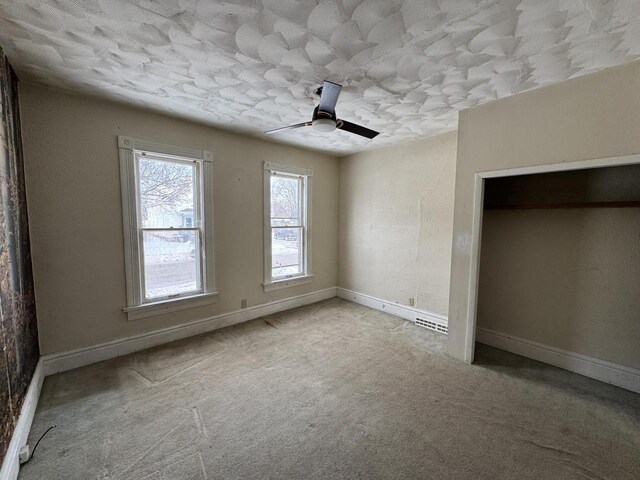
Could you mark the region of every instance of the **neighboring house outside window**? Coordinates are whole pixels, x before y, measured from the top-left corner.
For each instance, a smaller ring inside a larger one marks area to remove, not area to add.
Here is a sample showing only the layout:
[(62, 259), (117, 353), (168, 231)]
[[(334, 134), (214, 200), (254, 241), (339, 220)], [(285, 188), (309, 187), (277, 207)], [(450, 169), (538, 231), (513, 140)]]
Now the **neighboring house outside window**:
[(120, 154), (127, 281), (127, 307), (123, 309), (131, 320), (213, 303), (217, 297), (213, 248), (212, 175), (212, 153), (162, 145), (126, 137), (118, 137)]
[(182, 217), (182, 226), (186, 227), (188, 228), (193, 227), (194, 223), (193, 222), (193, 210), (191, 209), (185, 209), (180, 212)]
[(310, 230), (311, 220), (310, 209), (312, 172), (307, 169), (276, 164), (265, 162), (264, 167), (264, 230), (265, 259), (264, 290), (268, 291), (311, 282), (311, 239)]

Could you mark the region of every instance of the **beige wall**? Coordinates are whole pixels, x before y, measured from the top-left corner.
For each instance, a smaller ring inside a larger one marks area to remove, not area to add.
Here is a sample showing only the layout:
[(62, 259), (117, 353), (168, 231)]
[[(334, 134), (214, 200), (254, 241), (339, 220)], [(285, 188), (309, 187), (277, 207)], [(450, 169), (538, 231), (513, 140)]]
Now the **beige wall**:
[(448, 352), (454, 357), (471, 361), (468, 342), (469, 286), (473, 278), (473, 212), (475, 177), (478, 172), (579, 161), (640, 153), (640, 61), (584, 77), (491, 103), (461, 112), (459, 122), (458, 156), (456, 172), (455, 204), (449, 321)]
[[(338, 164), (334, 157), (230, 133), (213, 128), (100, 100), (71, 96), (40, 87), (22, 84), (20, 93), (28, 200), (41, 346), (42, 354), (72, 349), (155, 330), (215, 314), (239, 309), (241, 299), (246, 298), (249, 306), (335, 286), (337, 265)], [(217, 278), (220, 295), (217, 304), (147, 319), (128, 321), (121, 310), (126, 302), (119, 164), (116, 137), (119, 133), (180, 146), (210, 150), (214, 153), (215, 241)], [(313, 227), (313, 265), (315, 276), (312, 284), (265, 294), (262, 289), (263, 269), (263, 210), (262, 161), (303, 166), (314, 170)]]
[(633, 367), (640, 368), (640, 208), (596, 209), (509, 210), (489, 210), (484, 213), (477, 319), (478, 326), (558, 348)]
[(416, 307), (433, 313), (447, 315), (448, 305), (453, 209), (453, 198), (456, 152), (456, 133), (452, 132), (423, 140), (383, 149), (359, 153), (340, 159), (339, 260), (338, 286), (405, 305), (411, 296), (416, 299)]

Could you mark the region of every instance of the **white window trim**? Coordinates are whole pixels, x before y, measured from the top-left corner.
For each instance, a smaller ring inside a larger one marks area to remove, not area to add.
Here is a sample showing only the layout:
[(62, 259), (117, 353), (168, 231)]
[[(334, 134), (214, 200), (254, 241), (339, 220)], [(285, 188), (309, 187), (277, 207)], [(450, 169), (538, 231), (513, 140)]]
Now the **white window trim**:
[[(215, 303), (218, 294), (215, 275), (213, 197), (213, 156), (211, 152), (167, 145), (126, 136), (118, 136), (122, 201), (126, 280), (127, 306), (122, 309), (127, 315), (128, 320), (134, 320)], [(202, 267), (204, 293), (145, 303), (141, 285), (141, 253), (139, 249), (138, 229), (137, 192), (134, 155), (136, 151), (140, 151), (192, 160), (201, 162), (201, 175), (202, 179), (201, 198), (202, 219), (204, 223), (204, 241)]]
[[(311, 283), (314, 276), (312, 272), (311, 252), (312, 234), (311, 216), (312, 208), (312, 182), (313, 172), (309, 169), (268, 162), (264, 162), (263, 182), (264, 210), (263, 226), (264, 230), (264, 276), (263, 287), (265, 292), (273, 291), (305, 284)], [(271, 175), (273, 171), (294, 175), (298, 175), (306, 177), (303, 201), (304, 225), (305, 237), (303, 241), (304, 254), (303, 252), (304, 273), (295, 277), (273, 280), (271, 275), (272, 271), (271, 201), (270, 191), (271, 187)]]

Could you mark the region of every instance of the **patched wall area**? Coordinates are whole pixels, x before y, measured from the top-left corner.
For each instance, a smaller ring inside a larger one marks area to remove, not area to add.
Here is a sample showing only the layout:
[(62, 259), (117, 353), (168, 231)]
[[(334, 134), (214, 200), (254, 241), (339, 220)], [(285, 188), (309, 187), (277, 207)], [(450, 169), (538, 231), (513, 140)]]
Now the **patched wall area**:
[(371, 152), (365, 152), (342, 158), (340, 164), (339, 257), (339, 286), (354, 291), (405, 305), (414, 297), (416, 308), (446, 316), (448, 308), (456, 151), (457, 134), (454, 132)]

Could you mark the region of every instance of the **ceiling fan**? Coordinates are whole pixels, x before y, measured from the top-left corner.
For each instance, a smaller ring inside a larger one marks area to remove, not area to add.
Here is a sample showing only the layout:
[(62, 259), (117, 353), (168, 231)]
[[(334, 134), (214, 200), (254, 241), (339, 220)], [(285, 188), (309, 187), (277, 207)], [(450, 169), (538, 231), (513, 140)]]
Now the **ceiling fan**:
[(269, 134), (286, 130), (295, 129), (303, 127), (312, 126), (317, 132), (327, 133), (339, 129), (372, 139), (380, 133), (367, 128), (341, 119), (338, 119), (335, 112), (335, 108), (342, 86), (338, 84), (325, 80), (322, 86), (315, 91), (320, 95), (320, 100), (319, 105), (315, 107), (311, 121), (301, 123), (265, 131), (264, 133)]

